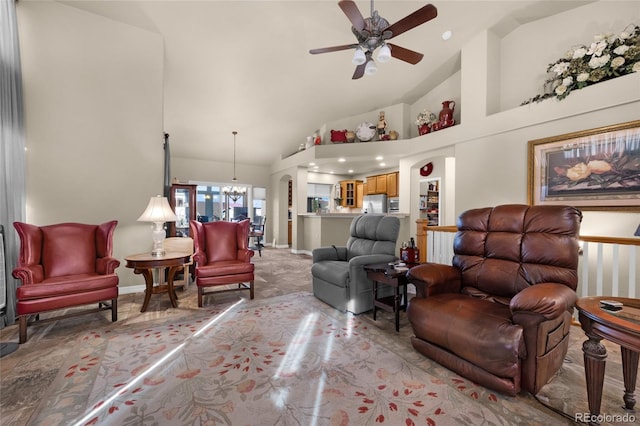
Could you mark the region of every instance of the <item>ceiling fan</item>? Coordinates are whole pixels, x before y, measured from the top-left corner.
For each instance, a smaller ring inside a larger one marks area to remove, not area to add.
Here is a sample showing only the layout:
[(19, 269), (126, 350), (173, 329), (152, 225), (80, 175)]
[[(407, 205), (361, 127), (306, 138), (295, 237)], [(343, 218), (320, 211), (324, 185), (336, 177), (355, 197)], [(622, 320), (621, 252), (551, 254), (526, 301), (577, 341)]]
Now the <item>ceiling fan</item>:
[(355, 48), (353, 63), (357, 65), (352, 79), (360, 79), (365, 73), (370, 74), (376, 73), (377, 68), (372, 57), (373, 52), (380, 47), (377, 58), (381, 62), (386, 62), (392, 57), (415, 65), (423, 58), (423, 54), (386, 42), (389, 40), (436, 17), (438, 12), (435, 6), (428, 4), (391, 25), (374, 10), (373, 0), (371, 0), (371, 15), (368, 19), (363, 17), (354, 1), (350, 0), (342, 0), (337, 3), (352, 24), (352, 31), (356, 37), (357, 43), (309, 50), (311, 54), (327, 53)]

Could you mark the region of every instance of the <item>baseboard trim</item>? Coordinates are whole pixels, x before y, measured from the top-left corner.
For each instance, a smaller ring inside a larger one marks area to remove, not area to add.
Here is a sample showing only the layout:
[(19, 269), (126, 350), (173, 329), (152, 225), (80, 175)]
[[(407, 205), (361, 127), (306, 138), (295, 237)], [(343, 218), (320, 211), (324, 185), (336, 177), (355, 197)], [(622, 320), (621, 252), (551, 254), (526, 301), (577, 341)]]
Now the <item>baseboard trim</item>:
[(118, 287), (119, 291), (119, 294), (128, 294), (144, 292), (146, 289), (146, 285), (135, 285), (133, 286), (120, 286)]
[(291, 249), (291, 253), (296, 254), (303, 254), (307, 255), (312, 256), (312, 252), (307, 250), (303, 250)]

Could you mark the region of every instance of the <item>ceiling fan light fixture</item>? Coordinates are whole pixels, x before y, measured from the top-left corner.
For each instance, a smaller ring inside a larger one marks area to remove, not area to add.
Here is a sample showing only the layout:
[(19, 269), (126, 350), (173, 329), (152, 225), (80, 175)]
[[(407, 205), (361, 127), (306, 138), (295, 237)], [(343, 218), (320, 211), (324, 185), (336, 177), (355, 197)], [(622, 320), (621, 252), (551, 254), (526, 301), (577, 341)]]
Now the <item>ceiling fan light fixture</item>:
[(385, 42), (381, 47), (379, 51), (377, 56), (377, 60), (382, 63), (387, 62), (391, 59), (391, 49)]
[(372, 59), (370, 59), (367, 63), (365, 67), (365, 74), (369, 75), (373, 75), (374, 74), (377, 72), (377, 67), (374, 60)]
[(352, 61), (353, 64), (358, 66), (364, 64), (366, 61), (366, 56), (364, 52), (361, 48), (357, 47), (355, 51)]

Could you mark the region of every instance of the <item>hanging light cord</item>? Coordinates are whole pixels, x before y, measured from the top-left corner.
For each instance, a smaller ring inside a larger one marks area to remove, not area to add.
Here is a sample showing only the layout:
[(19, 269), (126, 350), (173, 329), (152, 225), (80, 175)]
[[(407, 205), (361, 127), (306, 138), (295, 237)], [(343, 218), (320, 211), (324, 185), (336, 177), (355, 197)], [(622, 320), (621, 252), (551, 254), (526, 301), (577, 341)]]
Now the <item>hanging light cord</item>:
[(232, 181), (235, 182), (237, 181), (236, 174), (236, 136), (238, 132), (236, 131), (232, 131), (233, 136), (234, 140), (233, 159), (233, 176)]

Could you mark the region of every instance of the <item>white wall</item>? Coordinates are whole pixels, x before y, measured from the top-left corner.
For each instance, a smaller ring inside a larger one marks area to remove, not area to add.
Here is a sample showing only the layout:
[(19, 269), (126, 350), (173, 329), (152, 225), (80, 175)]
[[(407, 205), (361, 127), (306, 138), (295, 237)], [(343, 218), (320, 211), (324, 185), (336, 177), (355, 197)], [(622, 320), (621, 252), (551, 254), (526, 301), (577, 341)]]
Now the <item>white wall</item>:
[(114, 236), (114, 256), (123, 262), (117, 271), (121, 287), (144, 284), (144, 280), (125, 267), (124, 255), (151, 250), (151, 230), (149, 224), (136, 222), (152, 195), (163, 193), (163, 123), (162, 110), (163, 46), (161, 38), (157, 35), (55, 2), (19, 2), (17, 6), (25, 102), (27, 161), (27, 222), (39, 225), (66, 222), (100, 223), (114, 219), (120, 221)]
[[(182, 181), (197, 181), (221, 183), (231, 183), (233, 175), (233, 163), (211, 161), (205, 160), (185, 158), (172, 156), (171, 165), (171, 169), (172, 175)], [(252, 165), (247, 164), (236, 161), (236, 176), (238, 180), (237, 184), (242, 185), (251, 185), (269, 188), (269, 183), (270, 171), (269, 167)], [(246, 152), (238, 151), (238, 159), (246, 157)]]

